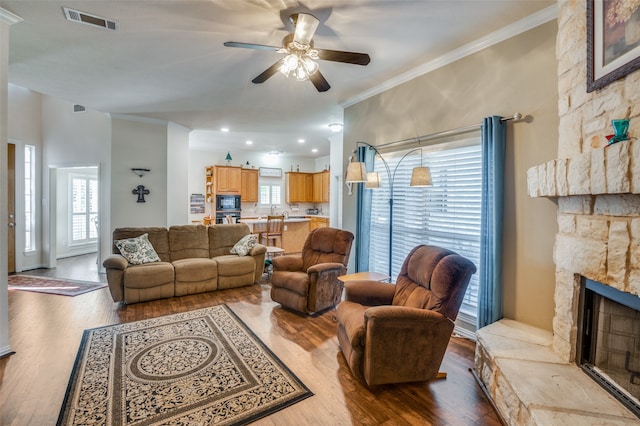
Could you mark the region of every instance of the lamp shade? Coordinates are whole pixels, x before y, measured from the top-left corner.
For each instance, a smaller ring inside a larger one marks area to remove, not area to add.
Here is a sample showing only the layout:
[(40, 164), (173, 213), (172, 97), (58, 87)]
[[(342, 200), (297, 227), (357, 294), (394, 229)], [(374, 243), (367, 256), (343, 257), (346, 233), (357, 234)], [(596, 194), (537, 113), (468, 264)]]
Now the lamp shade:
[(345, 180), (347, 183), (352, 182), (367, 182), (367, 174), (364, 162), (352, 162), (348, 164), (347, 174)]
[(373, 189), (378, 188), (380, 188), (380, 177), (378, 172), (368, 172), (367, 175), (367, 180), (365, 184), (365, 188)]
[(415, 167), (413, 169), (410, 184), (411, 187), (427, 187), (433, 185), (430, 170), (428, 167)]

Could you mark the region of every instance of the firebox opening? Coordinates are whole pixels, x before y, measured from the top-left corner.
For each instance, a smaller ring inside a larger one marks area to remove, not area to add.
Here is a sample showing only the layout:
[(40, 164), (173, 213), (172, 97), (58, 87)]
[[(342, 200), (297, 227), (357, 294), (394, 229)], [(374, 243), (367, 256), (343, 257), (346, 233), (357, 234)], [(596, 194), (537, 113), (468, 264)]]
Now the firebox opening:
[(578, 322), (579, 326), (576, 359), (577, 364), (593, 379), (632, 411), (640, 419), (640, 297), (617, 290), (613, 287), (583, 278), (580, 297)]

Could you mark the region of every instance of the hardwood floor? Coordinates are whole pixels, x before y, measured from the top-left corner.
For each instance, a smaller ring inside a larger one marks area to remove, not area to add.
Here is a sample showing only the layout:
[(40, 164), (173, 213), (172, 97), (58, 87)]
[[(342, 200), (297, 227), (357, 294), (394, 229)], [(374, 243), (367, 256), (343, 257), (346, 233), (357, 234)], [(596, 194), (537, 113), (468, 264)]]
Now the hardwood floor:
[[(56, 421), (82, 335), (85, 329), (149, 318), (226, 303), (283, 362), (314, 392), (313, 396), (256, 422), (261, 425), (430, 425), (499, 425), (501, 421), (467, 369), (473, 365), (474, 343), (465, 339), (453, 338), (443, 363), (442, 370), (448, 373), (447, 379), (424, 383), (379, 386), (369, 389), (353, 378), (338, 346), (333, 311), (313, 318), (301, 316), (281, 308), (269, 298), (269, 285), (254, 286), (129, 305), (113, 303), (106, 288), (74, 297), (59, 296), (18, 291), (9, 291), (10, 341), (15, 354), (0, 361), (0, 425), (53, 425)], [(48, 274), (61, 274), (62, 269)], [(75, 275), (64, 278), (80, 279)]]

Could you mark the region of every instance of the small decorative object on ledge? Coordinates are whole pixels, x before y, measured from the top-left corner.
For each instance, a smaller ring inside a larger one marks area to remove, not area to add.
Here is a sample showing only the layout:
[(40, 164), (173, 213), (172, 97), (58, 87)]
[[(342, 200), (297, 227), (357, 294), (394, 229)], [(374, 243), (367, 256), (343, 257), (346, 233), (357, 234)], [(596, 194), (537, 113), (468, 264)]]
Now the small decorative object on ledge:
[(232, 158), (230, 154), (230, 152), (228, 152), (225, 158), (226, 165), (230, 165), (232, 160)]
[(629, 140), (628, 132), (629, 126), (629, 119), (612, 119), (612, 125), (614, 130), (614, 134), (606, 136), (609, 145), (618, 142), (622, 141)]
[(143, 195), (147, 195), (151, 192), (147, 189), (145, 189), (144, 185), (139, 185), (134, 189), (132, 191), (133, 194), (138, 196), (137, 201), (138, 203), (142, 203), (146, 202)]
[(146, 173), (150, 171), (150, 169), (144, 168), (132, 168), (131, 170), (137, 175), (140, 177), (144, 176)]

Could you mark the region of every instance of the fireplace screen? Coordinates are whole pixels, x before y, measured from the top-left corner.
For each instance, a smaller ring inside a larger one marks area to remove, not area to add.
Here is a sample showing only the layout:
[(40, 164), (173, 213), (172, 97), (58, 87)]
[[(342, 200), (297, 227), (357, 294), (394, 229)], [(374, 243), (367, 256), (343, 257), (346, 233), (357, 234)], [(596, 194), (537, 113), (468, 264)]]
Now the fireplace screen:
[(636, 296), (590, 280), (584, 280), (581, 304), (581, 326), (577, 360), (585, 372), (622, 402), (640, 418), (640, 299)]

